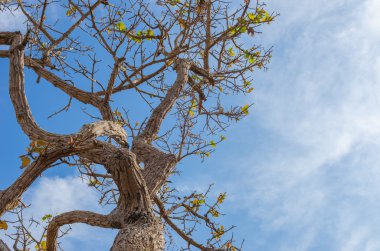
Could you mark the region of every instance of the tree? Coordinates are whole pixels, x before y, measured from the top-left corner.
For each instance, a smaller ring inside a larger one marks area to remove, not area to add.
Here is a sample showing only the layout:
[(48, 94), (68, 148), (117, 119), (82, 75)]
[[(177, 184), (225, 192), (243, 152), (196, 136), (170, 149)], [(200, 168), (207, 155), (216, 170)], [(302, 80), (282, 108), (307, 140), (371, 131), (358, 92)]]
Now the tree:
[[(226, 195), (221, 193), (215, 202), (208, 202), (207, 192), (180, 196), (168, 182), (168, 178), (174, 173), (179, 162), (191, 156), (208, 157), (218, 143), (226, 138), (220, 134), (232, 123), (247, 115), (251, 104), (232, 104), (238, 101), (230, 96), (247, 94), (252, 91), (252, 71), (266, 67), (272, 52), (251, 43), (264, 25), (273, 21), (275, 15), (266, 12), (264, 3), (246, 0), (232, 3), (214, 0), (160, 0), (153, 3), (146, 0), (130, 1), (85, 1), (81, 0), (57, 1), (19, 1), (15, 2), (4, 2), (0, 5), (3, 11), (19, 9), (26, 18), (27, 32), (23, 35), (19, 32), (0, 32), (0, 44), (9, 45), (9, 49), (0, 51), (1, 58), (9, 58), (10, 66), (9, 90), (18, 123), (31, 142), (26, 154), (21, 157), (24, 172), (12, 185), (0, 192), (0, 217), (9, 211), (19, 215), (26, 206), (21, 201), (20, 197), (45, 170), (62, 165), (76, 166), (89, 185), (100, 192), (100, 203), (114, 205), (114, 209), (108, 216), (86, 211), (73, 211), (54, 216), (46, 215), (43, 220), (49, 222), (41, 239), (31, 238), (21, 217), (14, 236), (15, 249), (25, 249), (35, 244), (38, 250), (58, 250), (57, 237), (67, 233), (62, 229), (67, 224), (84, 223), (92, 226), (120, 229), (111, 250), (163, 250), (165, 246), (165, 227), (170, 228), (189, 244), (183, 250), (193, 247), (203, 250), (241, 250), (232, 240), (223, 237), (230, 230), (214, 221), (220, 215), (219, 208)], [(37, 82), (41, 80), (49, 82), (69, 97), (70, 101), (63, 109), (56, 112), (53, 116), (70, 109), (74, 100), (94, 108), (98, 113), (90, 116), (91, 123), (85, 124), (79, 132), (65, 135), (45, 131), (34, 120), (24, 92), (24, 66), (26, 71), (33, 71), (37, 77)], [(194, 229), (199, 226), (207, 227), (211, 233), (203, 245), (193, 237)], [(113, 98), (123, 93), (127, 96), (124, 103), (112, 103)], [(7, 229), (8, 223), (2, 219), (0, 228)], [(50, 12), (54, 10), (65, 14), (58, 17)]]

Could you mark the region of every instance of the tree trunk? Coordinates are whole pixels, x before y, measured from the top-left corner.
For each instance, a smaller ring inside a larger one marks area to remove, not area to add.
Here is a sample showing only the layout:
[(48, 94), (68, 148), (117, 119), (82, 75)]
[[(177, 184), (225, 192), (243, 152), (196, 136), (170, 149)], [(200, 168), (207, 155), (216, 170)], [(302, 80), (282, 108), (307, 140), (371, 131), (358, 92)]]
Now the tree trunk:
[(129, 224), (124, 228), (120, 230), (115, 239), (112, 247), (110, 251), (163, 251), (165, 246), (164, 231), (163, 224), (159, 218), (155, 218), (148, 221), (140, 219), (133, 223)]

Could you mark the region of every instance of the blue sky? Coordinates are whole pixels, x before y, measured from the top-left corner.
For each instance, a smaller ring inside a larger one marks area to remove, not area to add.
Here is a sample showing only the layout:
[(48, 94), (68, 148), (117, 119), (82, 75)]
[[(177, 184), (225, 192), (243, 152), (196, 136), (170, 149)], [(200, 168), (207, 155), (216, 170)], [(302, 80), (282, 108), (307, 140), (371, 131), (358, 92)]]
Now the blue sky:
[[(214, 193), (227, 192), (224, 223), (237, 225), (235, 236), (245, 240), (245, 250), (307, 251), (320, 250), (333, 251), (380, 250), (380, 154), (380, 17), (378, 13), (380, 2), (375, 0), (295, 1), (270, 0), (267, 5), (273, 10), (281, 14), (275, 23), (266, 28), (259, 40), (266, 46), (274, 46), (273, 58), (268, 71), (257, 73), (254, 94), (246, 99), (255, 103), (250, 116), (228, 129), (226, 141), (218, 146), (215, 153), (202, 164), (197, 159), (185, 161), (179, 167), (183, 173), (181, 177), (175, 177), (175, 182), (182, 191), (202, 190), (214, 182)], [(97, 194), (79, 181), (71, 169), (51, 171), (36, 183), (23, 199), (35, 206), (28, 214), (39, 216), (49, 212), (61, 212), (72, 209), (90, 209), (100, 212), (108, 211), (95, 205)], [(0, 89), (0, 130), (8, 132), (3, 135), (0, 189), (10, 184), (20, 172), (18, 155), (23, 154), (27, 142), (15, 120), (5, 84), (3, 80)], [(65, 98), (46, 84), (35, 84), (32, 77), (27, 84), (30, 103), (38, 122), (45, 128), (56, 131), (77, 131), (82, 122), (74, 111), (52, 120), (47, 120), (47, 115), (64, 105)], [(73, 232), (63, 240), (65, 250), (108, 250), (115, 232), (73, 225)], [(15, 29), (20, 25), (16, 18), (0, 16), (0, 29)], [(3, 58), (0, 62), (0, 74), (2, 81), (7, 74), (7, 62)]]

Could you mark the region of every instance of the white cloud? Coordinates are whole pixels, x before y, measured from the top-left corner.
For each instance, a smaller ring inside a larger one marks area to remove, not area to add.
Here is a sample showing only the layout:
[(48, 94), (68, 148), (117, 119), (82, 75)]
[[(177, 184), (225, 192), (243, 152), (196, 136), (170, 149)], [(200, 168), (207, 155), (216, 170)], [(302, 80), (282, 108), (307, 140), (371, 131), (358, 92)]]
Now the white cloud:
[[(252, 219), (259, 220), (262, 233), (257, 233), (257, 239), (265, 237), (264, 250), (380, 250), (379, 234), (380, 216), (378, 216), (380, 183), (380, 139), (380, 16), (376, 14), (380, 3), (374, 0), (360, 1), (278, 1), (269, 3), (273, 9), (278, 9), (281, 14), (273, 28), (265, 32), (267, 42), (276, 44), (270, 72), (259, 78), (264, 84), (257, 84), (253, 125), (248, 122), (246, 131), (241, 130), (241, 140), (254, 128), (260, 127), (273, 142), (262, 142), (271, 153), (261, 153), (255, 139), (244, 147), (252, 147), (251, 156), (239, 161), (239, 167), (231, 180), (230, 189), (235, 191), (235, 204), (247, 209)], [(278, 233), (285, 237), (279, 239)], [(277, 137), (270, 137), (271, 133)]]
[(25, 20), (26, 20), (24, 16), (21, 11), (22, 10), (15, 10), (11, 12), (5, 10), (2, 12), (0, 12), (0, 27), (1, 31), (25, 31), (26, 29)]
[(38, 208), (38, 211), (32, 213), (38, 213), (42, 215), (45, 213), (57, 214), (71, 210), (83, 210), (96, 207), (98, 199), (98, 194), (81, 180), (79, 177), (70, 177), (62, 178), (58, 177), (50, 178), (42, 177), (39, 181), (37, 186), (31, 188), (25, 196), (25, 199)]
[[(50, 178), (42, 177), (31, 189), (27, 191), (22, 200), (27, 204), (31, 203), (31, 207), (24, 212), (24, 218), (28, 220), (31, 216), (36, 219), (40, 219), (46, 214), (56, 215), (73, 210), (87, 210), (99, 213), (107, 214), (111, 208), (104, 208), (98, 205), (99, 194), (93, 189), (92, 189), (79, 178), (70, 176), (64, 178), (56, 177)], [(110, 230), (92, 227), (81, 224), (74, 224), (69, 234), (60, 240), (65, 251), (86, 250), (105, 250), (111, 246), (113, 239), (116, 234), (116, 230)], [(37, 236), (41, 235), (42, 228), (36, 228), (31, 231)]]

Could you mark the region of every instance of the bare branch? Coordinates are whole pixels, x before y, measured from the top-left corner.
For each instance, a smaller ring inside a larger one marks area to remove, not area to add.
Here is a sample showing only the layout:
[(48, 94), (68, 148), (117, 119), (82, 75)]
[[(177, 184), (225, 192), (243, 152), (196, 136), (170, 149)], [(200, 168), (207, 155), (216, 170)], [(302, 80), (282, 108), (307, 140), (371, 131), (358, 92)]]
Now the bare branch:
[(177, 234), (189, 244), (201, 250), (202, 251), (229, 251), (225, 249), (217, 249), (205, 247), (192, 239), (185, 233), (178, 228), (175, 224), (169, 217), (166, 211), (163, 203), (156, 197), (155, 196), (154, 201), (160, 210), (160, 214), (161, 216), (165, 221)]
[(57, 237), (59, 228), (67, 224), (82, 223), (93, 226), (105, 228), (120, 228), (121, 226), (120, 222), (115, 221), (108, 215), (103, 215), (87, 211), (70, 211), (72, 212), (67, 212), (57, 216), (52, 219), (48, 227), (47, 234), (47, 251), (57, 251)]

